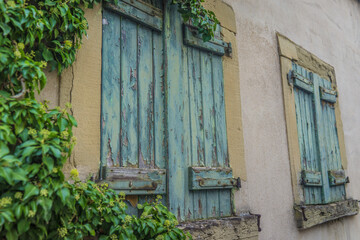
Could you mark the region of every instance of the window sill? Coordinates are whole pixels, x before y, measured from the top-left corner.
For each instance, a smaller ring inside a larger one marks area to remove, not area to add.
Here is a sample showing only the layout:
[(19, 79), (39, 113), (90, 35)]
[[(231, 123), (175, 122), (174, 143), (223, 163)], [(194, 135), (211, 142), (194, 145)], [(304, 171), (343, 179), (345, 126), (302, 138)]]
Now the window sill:
[(295, 218), (297, 223), (297, 227), (300, 229), (306, 229), (333, 220), (348, 216), (352, 216), (358, 214), (359, 210), (358, 200), (349, 199), (342, 201), (336, 202), (323, 205), (294, 205), (295, 214)]

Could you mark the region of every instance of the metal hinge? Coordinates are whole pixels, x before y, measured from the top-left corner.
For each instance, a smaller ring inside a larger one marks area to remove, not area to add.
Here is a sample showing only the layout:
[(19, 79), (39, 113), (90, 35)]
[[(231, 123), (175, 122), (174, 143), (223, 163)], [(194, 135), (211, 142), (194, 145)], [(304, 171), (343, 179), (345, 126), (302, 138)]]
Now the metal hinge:
[(239, 176), (237, 179), (236, 177), (236, 188), (239, 189), (241, 188), (241, 180)]
[(228, 57), (232, 57), (232, 53), (233, 51), (231, 42), (229, 42), (228, 44), (227, 42), (227, 47), (225, 47), (225, 52)]

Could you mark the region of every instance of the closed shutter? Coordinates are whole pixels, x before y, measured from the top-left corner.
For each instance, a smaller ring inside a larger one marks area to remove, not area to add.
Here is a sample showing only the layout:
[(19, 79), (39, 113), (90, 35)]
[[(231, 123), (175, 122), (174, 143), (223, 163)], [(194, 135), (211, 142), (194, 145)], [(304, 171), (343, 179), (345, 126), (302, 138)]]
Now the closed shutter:
[(289, 79), (290, 83), (294, 86), (294, 91), (296, 115), (299, 146), (302, 170), (301, 175), (301, 183), (304, 188), (304, 200), (305, 204), (314, 204), (327, 203), (345, 199), (345, 189), (344, 185), (346, 181), (345, 173), (342, 169), (336, 125), (334, 106), (336, 99), (336, 93), (332, 88), (331, 83), (315, 74), (310, 72), (293, 62), (293, 69), (290, 74)]
[(228, 48), (229, 44), (222, 41), (219, 36), (209, 42), (204, 43), (197, 33), (195, 29), (189, 26), (183, 25), (176, 8), (168, 6), (165, 19), (166, 23), (165, 29), (171, 29), (166, 37), (168, 41), (166, 50), (168, 57), (167, 67), (168, 97), (167, 107), (168, 111), (169, 153), (169, 203), (171, 211), (175, 212), (180, 220), (195, 219), (228, 216), (232, 214), (231, 197), (231, 190), (236, 184), (236, 180), (232, 178), (232, 171), (229, 164), (226, 128), (222, 58)]
[[(100, 177), (109, 183), (109, 187), (119, 192), (124, 192), (128, 195), (141, 195), (166, 194), (165, 123), (163, 53), (163, 10), (155, 6), (162, 6), (161, 1), (153, 1), (153, 5), (137, 1), (129, 1), (123, 0), (116, 5), (110, 4), (105, 4), (103, 12), (102, 85), (101, 142), (101, 163), (102, 167)], [(140, 197), (139, 201), (144, 201), (145, 197)]]
[(240, 183), (232, 177), (232, 170), (229, 165), (226, 128), (222, 58), (230, 45), (221, 40), (218, 28), (217, 38), (204, 44), (194, 28), (184, 25), (176, 6), (167, 1), (162, 11), (162, 1), (158, 0), (136, 1), (124, 0), (115, 5), (106, 3), (103, 14), (102, 118), (101, 123), (102, 144), (101, 151), (101, 178), (109, 183), (110, 187), (118, 191), (122, 191), (129, 195), (142, 195), (140, 202), (153, 194), (163, 194), (170, 209), (180, 221), (214, 217), (228, 216), (232, 214), (231, 197), (231, 189)]

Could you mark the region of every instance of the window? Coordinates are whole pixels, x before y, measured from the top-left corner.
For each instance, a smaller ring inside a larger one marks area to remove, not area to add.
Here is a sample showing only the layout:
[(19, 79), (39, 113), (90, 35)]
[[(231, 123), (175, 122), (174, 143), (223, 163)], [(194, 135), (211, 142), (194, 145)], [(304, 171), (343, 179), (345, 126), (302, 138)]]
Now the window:
[[(232, 170), (229, 166), (225, 113), (224, 89), (222, 57), (230, 46), (219, 38), (204, 44), (193, 28), (184, 25), (175, 5), (164, 4), (162, 0), (148, 1), (121, 0), (116, 4), (105, 4), (103, 12), (102, 80), (101, 145), (101, 179), (107, 181), (111, 188), (133, 196), (132, 203), (144, 201), (157, 194), (164, 195), (164, 202), (180, 221), (213, 217), (228, 216), (232, 214), (231, 197), (231, 189), (239, 183), (232, 176)], [(136, 214), (136, 208), (132, 208), (133, 214)]]
[(295, 216), (299, 228), (306, 228), (341, 217), (358, 214), (358, 206), (356, 200), (347, 199), (345, 186), (350, 181), (346, 175), (346, 159), (340, 114), (338, 104), (338, 93), (336, 89), (336, 84), (334, 68), (286, 38), (278, 34), (278, 38), (282, 76), (285, 112), (292, 177), (293, 192), (295, 204)]

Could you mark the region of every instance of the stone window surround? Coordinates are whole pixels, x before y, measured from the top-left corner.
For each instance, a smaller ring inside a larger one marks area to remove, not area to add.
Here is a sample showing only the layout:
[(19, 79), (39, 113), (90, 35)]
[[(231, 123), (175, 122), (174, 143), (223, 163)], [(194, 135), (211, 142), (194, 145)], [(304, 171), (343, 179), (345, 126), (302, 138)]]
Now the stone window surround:
[[(281, 34), (277, 33), (281, 71), (285, 115), (291, 175), (294, 203), (295, 219), (299, 229), (305, 229), (333, 220), (343, 217), (348, 216), (356, 215), (359, 210), (357, 200), (348, 199), (344, 201), (321, 205), (304, 205), (303, 194), (303, 189), (300, 183), (301, 175), (301, 165), (297, 129), (294, 94), (292, 88), (288, 83), (287, 75), (292, 68), (292, 61), (308, 70), (317, 74), (321, 77), (330, 81), (335, 90), (337, 88), (334, 68), (300, 46), (296, 44)], [(344, 170), (346, 171), (347, 163), (345, 148), (343, 127), (340, 115), (339, 100), (335, 104), (335, 110), (336, 126), (338, 130), (338, 135), (341, 159)]]

